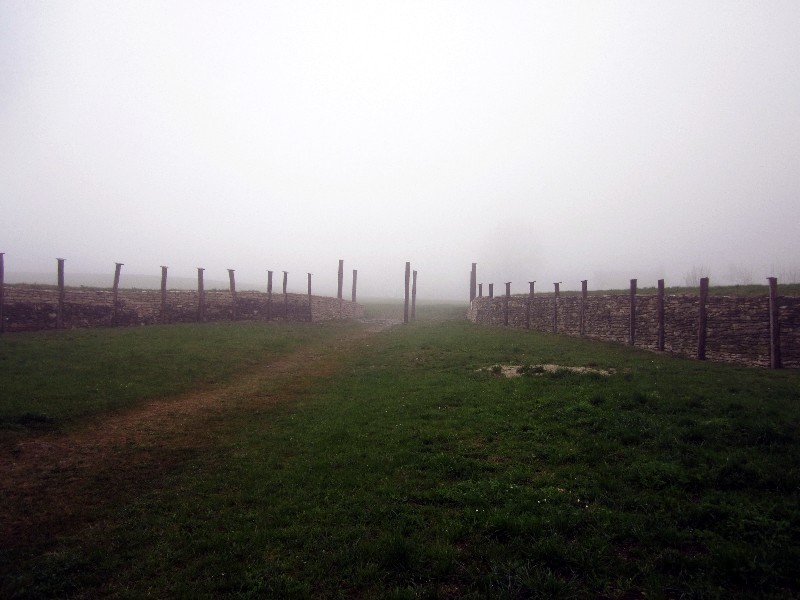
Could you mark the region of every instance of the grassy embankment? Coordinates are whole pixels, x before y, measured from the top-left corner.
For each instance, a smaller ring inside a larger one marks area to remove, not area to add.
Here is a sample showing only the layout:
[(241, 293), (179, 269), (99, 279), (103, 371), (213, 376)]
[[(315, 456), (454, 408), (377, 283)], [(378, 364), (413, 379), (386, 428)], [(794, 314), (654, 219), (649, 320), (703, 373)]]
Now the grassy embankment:
[[(225, 413), (213, 445), (164, 478), (142, 482), (137, 493), (110, 503), (86, 526), (61, 533), (57, 539), (4, 549), (3, 595), (155, 597), (532, 597), (796, 597), (800, 592), (796, 565), (800, 563), (800, 378), (797, 372), (779, 372), (675, 359), (611, 344), (472, 325), (462, 321), (423, 321), (375, 334), (339, 354), (336, 374), (320, 378), (310, 369), (270, 379), (263, 384), (277, 395), (283, 387), (295, 391), (267, 407), (243, 397)], [(139, 369), (169, 403), (170, 381), (195, 382), (191, 366), (208, 351), (228, 365), (214, 378), (230, 378), (238, 368), (253, 369), (260, 353), (281, 352), (347, 335), (335, 327), (324, 333), (299, 325), (268, 328), (238, 324), (222, 327), (87, 332), (85, 353), (53, 351), (64, 335), (8, 336), (0, 339), (0, 355), (18, 396), (30, 398), (42, 371), (52, 390), (65, 389), (64, 404), (74, 403), (73, 383), (58, 384), (59, 373), (77, 370), (88, 391), (102, 384), (114, 391), (131, 377), (110, 376), (100, 357), (111, 354)], [(496, 364), (545, 364), (614, 369), (613, 375), (556, 373), (507, 379), (479, 370)], [(178, 370), (160, 374), (166, 363), (154, 351), (166, 335)], [(20, 412), (3, 387), (2, 410), (11, 424)], [(196, 356), (191, 349), (211, 330), (221, 336)], [(66, 409), (73, 423), (85, 417)]]

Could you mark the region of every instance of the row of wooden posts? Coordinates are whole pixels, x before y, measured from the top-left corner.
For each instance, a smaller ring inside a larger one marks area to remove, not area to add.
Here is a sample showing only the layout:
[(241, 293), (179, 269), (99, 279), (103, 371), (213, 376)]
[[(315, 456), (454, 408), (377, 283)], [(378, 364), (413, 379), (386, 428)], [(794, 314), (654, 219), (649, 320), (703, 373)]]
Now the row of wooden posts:
[[(778, 281), (776, 277), (769, 277), (769, 296), (770, 368), (781, 368), (780, 338), (777, 287)], [(709, 277), (700, 278), (698, 318), (698, 334), (696, 358), (705, 361), (706, 355), (707, 321), (707, 306), (709, 283)], [(660, 352), (665, 350), (665, 289), (664, 278), (657, 281), (657, 336), (656, 347)], [(633, 346), (636, 340), (635, 336), (637, 279), (630, 279), (629, 326), (629, 344)], [(585, 310), (588, 291), (588, 280), (581, 280), (582, 289), (579, 319), (579, 335), (585, 335)], [(483, 295), (483, 284), (477, 284), (476, 263), (472, 263), (470, 283), (470, 302)], [(558, 333), (558, 300), (560, 296), (560, 282), (554, 282), (554, 296), (552, 326), (553, 333)], [(530, 328), (530, 318), (531, 302), (534, 297), (535, 285), (536, 281), (530, 281), (526, 308), (526, 328)], [(509, 300), (511, 296), (511, 282), (505, 282), (504, 325), (509, 325)], [(490, 299), (494, 297), (493, 283), (489, 283), (488, 291)]]
[[(57, 273), (58, 301), (56, 313), (56, 328), (63, 328), (64, 324), (63, 318), (65, 298), (65, 259), (57, 258)], [(197, 268), (198, 294), (198, 320), (205, 321), (205, 311), (204, 268)], [(112, 323), (117, 324), (118, 291), (123, 263), (116, 262), (112, 290), (113, 298)], [(5, 330), (4, 305), (4, 253), (0, 253), (0, 332)], [(167, 294), (167, 266), (161, 266), (161, 314), (166, 316)], [(228, 269), (230, 290), (233, 300), (232, 307), (234, 320), (238, 318), (237, 311), (235, 273), (235, 269)], [(268, 270), (267, 285), (268, 302), (267, 307), (267, 320), (273, 318), (271, 313), (273, 281), (273, 271)], [(337, 299), (342, 300), (343, 296), (343, 277), (344, 261), (339, 259)], [(311, 318), (312, 294), (312, 273), (307, 273), (308, 286), (307, 290), (308, 296), (309, 317)], [(284, 298), (284, 313), (287, 302), (288, 271), (283, 271), (283, 282), (282, 291)], [(353, 270), (352, 289), (352, 302), (356, 303), (357, 285), (357, 270)]]

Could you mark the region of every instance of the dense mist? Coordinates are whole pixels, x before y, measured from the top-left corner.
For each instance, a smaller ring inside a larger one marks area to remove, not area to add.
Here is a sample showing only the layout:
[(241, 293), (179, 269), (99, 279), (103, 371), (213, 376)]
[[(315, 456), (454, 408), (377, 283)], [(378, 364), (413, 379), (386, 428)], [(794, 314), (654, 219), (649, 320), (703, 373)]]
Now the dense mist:
[(585, 278), (592, 288), (623, 287), (634, 277), (647, 286), (664, 277), (670, 285), (682, 285), (700, 270), (716, 283), (763, 283), (768, 275), (800, 280), (800, 35), (800, 3), (794, 1), (406, 2), (241, 2), (237, 3), (76, 1), (53, 3), (6, 0), (0, 4), (0, 181), (6, 277), (32, 272), (55, 278), (55, 257), (66, 257), (67, 274), (113, 274), (114, 262), (124, 262), (123, 275), (159, 276), (161, 264), (175, 277), (193, 278), (202, 266), (208, 279), (226, 282), (228, 268), (236, 269), (236, 280), (266, 286), (266, 270), (290, 271), (290, 288), (305, 289), (306, 272), (314, 273), (315, 293), (335, 294), (338, 259), (345, 260), (346, 282), (357, 268), (360, 296), (402, 297), (405, 260), (419, 271), (419, 297), (467, 299), (470, 264), (477, 261), (480, 282), (513, 282), (513, 291), (524, 291), (531, 280), (575, 290)]

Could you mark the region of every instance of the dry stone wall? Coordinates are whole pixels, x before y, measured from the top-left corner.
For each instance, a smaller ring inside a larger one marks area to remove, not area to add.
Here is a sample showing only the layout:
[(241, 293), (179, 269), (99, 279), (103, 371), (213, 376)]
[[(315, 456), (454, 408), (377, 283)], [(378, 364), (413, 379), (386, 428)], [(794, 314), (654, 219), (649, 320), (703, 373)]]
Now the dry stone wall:
[[(580, 296), (539, 295), (530, 299), (526, 296), (508, 297), (508, 325), (514, 327), (525, 327), (542, 332), (553, 332), (555, 318), (557, 334), (581, 336), (581, 309), (583, 313), (584, 336), (595, 339), (625, 343), (630, 340), (630, 295), (588, 295), (585, 300)], [(770, 361), (769, 297), (744, 297), (710, 296), (707, 302), (706, 359), (710, 360), (769, 367)], [(696, 357), (698, 344), (700, 300), (698, 296), (684, 295), (670, 295), (664, 297), (664, 351), (679, 356)], [(778, 296), (781, 359), (783, 367), (800, 368), (800, 298)], [(658, 350), (658, 300), (656, 295), (635, 295), (634, 346), (651, 350)], [(470, 320), (480, 324), (503, 325), (506, 297), (476, 297), (471, 303), (468, 314)]]
[[(160, 290), (119, 289), (115, 315), (113, 291), (78, 288), (66, 288), (63, 309), (63, 323), (65, 328), (142, 325), (164, 323), (197, 322), (199, 318), (199, 293), (193, 290), (168, 290), (162, 311), (162, 294)], [(352, 301), (313, 295), (309, 312), (309, 295), (273, 293), (271, 302), (267, 293), (251, 291), (237, 292), (235, 310), (231, 291), (211, 290), (204, 292), (204, 321), (210, 321), (253, 320), (326, 321), (340, 319), (359, 318), (363, 316), (363, 307)], [(59, 302), (58, 289), (6, 285), (4, 303), (5, 331), (28, 331), (56, 328)]]

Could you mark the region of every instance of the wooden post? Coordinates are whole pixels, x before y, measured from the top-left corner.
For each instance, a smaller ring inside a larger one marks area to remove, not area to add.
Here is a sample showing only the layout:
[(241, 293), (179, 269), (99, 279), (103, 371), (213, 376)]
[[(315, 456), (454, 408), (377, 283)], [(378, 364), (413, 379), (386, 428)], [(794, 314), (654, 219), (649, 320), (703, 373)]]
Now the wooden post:
[(57, 275), (58, 289), (59, 291), (56, 318), (56, 327), (60, 329), (64, 327), (64, 313), (65, 295), (64, 272), (64, 267), (65, 259), (61, 258), (57, 258)]
[(268, 270), (267, 295), (268, 295), (267, 304), (267, 321), (271, 320), (272, 316), (272, 300), (273, 278), (273, 271)]
[(4, 332), (5, 328), (4, 307), (4, 253), (0, 253), (0, 333)]
[(205, 305), (204, 284), (203, 280), (204, 274), (204, 268), (198, 268), (198, 322), (205, 322)]
[(235, 283), (235, 269), (228, 269), (229, 277), (229, 282), (232, 301), (232, 320), (237, 320), (238, 315), (237, 308), (237, 297)]
[(580, 336), (585, 336), (585, 316), (588, 293), (588, 280), (582, 280), (580, 312), (580, 318), (579, 322), (580, 332)]
[(553, 323), (553, 333), (558, 333), (558, 307), (560, 295), (560, 282), (556, 282), (554, 285)]
[(488, 283), (489, 291), (488, 295), (489, 299), (493, 299), (493, 283)]
[(472, 263), (471, 267), (470, 284), (470, 303), (476, 296), (476, 290), (477, 274), (476, 267), (477, 263)]
[(709, 277), (700, 278), (699, 314), (698, 319), (698, 335), (697, 360), (705, 360), (706, 354), (707, 317), (707, 303), (709, 283)]
[(505, 294), (503, 306), (504, 316), (504, 325), (508, 327), (509, 321), (509, 305), (510, 297), (511, 291), (510, 293), (511, 282), (505, 282)]
[(769, 287), (769, 308), (770, 330), (770, 368), (774, 369), (778, 369), (782, 368), (780, 341), (779, 314), (779, 310), (777, 294), (777, 285), (778, 281), (776, 277), (768, 277)]
[(637, 279), (630, 279), (630, 298), (629, 321), (629, 345), (635, 345), (635, 336), (636, 314)]
[(410, 262), (406, 262), (405, 264), (404, 295), (404, 323), (409, 323), (409, 291), (410, 269)]
[(357, 278), (358, 272), (355, 268), (352, 272), (353, 273), (352, 278), (352, 302), (356, 304), (357, 298)]
[(167, 274), (168, 266), (161, 266), (161, 323), (168, 323), (167, 310)]
[(478, 297), (482, 297), (483, 295), (483, 284), (481, 283), (479, 284), (478, 285)]
[(288, 271), (283, 271), (283, 283), (284, 315), (284, 319), (288, 319), (288, 295), (287, 291), (288, 275)]
[(112, 320), (112, 326), (116, 326), (117, 324), (118, 291), (121, 272), (121, 268), (124, 263), (115, 263), (115, 271), (113, 283), (112, 294), (113, 299)]
[(411, 321), (414, 322), (416, 318), (416, 304), (417, 282), (417, 271), (413, 269), (412, 276), (412, 282), (411, 305)]
[(664, 279), (658, 279), (657, 306), (657, 351), (664, 351), (665, 347), (665, 294)]
[(530, 319), (533, 301), (534, 295), (534, 291), (535, 281), (531, 281), (529, 284), (529, 294), (528, 298), (526, 302), (526, 329), (530, 329)]
[(308, 301), (309, 317), (309, 321), (313, 321), (312, 300), (312, 274), (308, 272)]
[(340, 259), (338, 265), (338, 286), (337, 297), (340, 301), (343, 297), (343, 265), (344, 261)]

